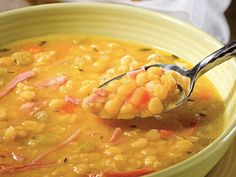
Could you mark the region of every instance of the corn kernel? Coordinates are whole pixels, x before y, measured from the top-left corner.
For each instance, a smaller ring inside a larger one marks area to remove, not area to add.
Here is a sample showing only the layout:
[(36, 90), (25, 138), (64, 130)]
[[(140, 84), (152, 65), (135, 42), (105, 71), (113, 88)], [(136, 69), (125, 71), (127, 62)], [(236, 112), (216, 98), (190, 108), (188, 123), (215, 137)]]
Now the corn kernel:
[(64, 100), (60, 99), (52, 99), (49, 104), (49, 107), (54, 111), (56, 111), (63, 106), (64, 102)]
[(97, 72), (103, 72), (104, 70), (108, 68), (108, 62), (104, 62), (103, 60), (99, 60), (97, 61), (93, 64), (94, 68)]
[(121, 154), (118, 154), (114, 156), (114, 160), (119, 161), (125, 161), (126, 159), (126, 157), (125, 156)]
[(145, 134), (146, 138), (148, 138), (150, 140), (155, 141), (160, 139), (160, 134), (158, 130), (156, 129), (152, 129), (150, 130)]
[(168, 90), (166, 85), (157, 84), (155, 87), (155, 89), (153, 93), (153, 97), (154, 96), (158, 97), (161, 101), (163, 101), (167, 98), (168, 94)]
[(2, 64), (7, 66), (12, 65), (13, 61), (12, 63), (12, 58), (9, 56), (5, 56), (7, 57), (1, 57), (0, 60), (0, 64)]
[(148, 76), (146, 72), (143, 72), (139, 73), (136, 77), (136, 82), (138, 86), (144, 86), (147, 81), (148, 83)]
[(160, 76), (156, 74), (149, 74), (148, 72), (148, 79), (149, 81), (156, 80), (160, 80)]
[(136, 60), (135, 59), (133, 56), (129, 55), (124, 55), (126, 56), (123, 56), (120, 60), (121, 65), (127, 65), (131, 63), (131, 62)]
[(87, 96), (91, 91), (93, 87), (90, 85), (86, 85), (82, 86), (79, 90), (79, 94), (80, 93), (82, 97)]
[(191, 150), (193, 146), (193, 143), (191, 141), (187, 140), (180, 140), (176, 142), (176, 146), (179, 151), (184, 152)]
[(164, 72), (162, 68), (160, 67), (152, 67), (148, 69), (147, 72), (151, 74), (162, 76)]
[(68, 90), (72, 90), (74, 86), (74, 84), (72, 80), (68, 80), (70, 81), (67, 81), (65, 85)]
[(22, 122), (22, 125), (25, 130), (29, 131), (33, 131), (37, 129), (38, 125), (39, 124), (35, 121), (26, 121)]
[(120, 86), (117, 91), (118, 96), (122, 97), (126, 97), (130, 95), (134, 90), (136, 88), (136, 84), (135, 81), (132, 80)]
[(31, 91), (24, 91), (22, 92), (21, 92), (18, 99), (24, 101), (29, 101), (33, 100), (36, 96), (35, 92)]
[(148, 144), (148, 139), (144, 138), (139, 138), (138, 140), (134, 141), (131, 145), (132, 147), (139, 148), (143, 148), (147, 146)]
[(106, 89), (110, 92), (116, 92), (118, 88), (121, 84), (121, 81), (120, 80), (116, 80), (111, 82), (107, 85)]
[(148, 110), (153, 114), (158, 114), (163, 112), (164, 108), (163, 104), (162, 103), (158, 97), (153, 97), (148, 104)]
[(120, 111), (120, 114), (131, 114), (135, 112), (133, 111), (135, 111), (133, 106), (131, 105), (133, 104), (128, 103), (124, 105), (123, 105)]
[(111, 116), (113, 117), (117, 115), (119, 112), (122, 105), (122, 101), (118, 98), (115, 98), (110, 100), (105, 104), (104, 108), (107, 113)]
[(114, 147), (116, 146), (112, 147), (114, 146), (110, 147), (107, 147), (109, 148), (105, 149), (104, 153), (108, 155), (120, 154), (122, 151), (119, 147)]
[(38, 120), (42, 121), (46, 121), (48, 117), (48, 113), (45, 111), (38, 111), (35, 115), (34, 117)]
[(156, 156), (147, 156), (144, 160), (145, 167), (146, 166), (152, 166), (153, 164), (156, 160)]
[(8, 141), (13, 141), (15, 139), (16, 135), (16, 131), (14, 127), (12, 126), (9, 127), (5, 130), (3, 138)]
[(172, 89), (176, 88), (176, 82), (172, 75), (170, 74), (172, 73), (167, 73), (169, 74), (165, 74), (161, 76), (161, 83), (165, 84), (167, 86), (168, 90), (172, 90)]
[(79, 164), (81, 165), (73, 166), (73, 170), (76, 174), (85, 175), (87, 172), (88, 174), (89, 168), (88, 164)]

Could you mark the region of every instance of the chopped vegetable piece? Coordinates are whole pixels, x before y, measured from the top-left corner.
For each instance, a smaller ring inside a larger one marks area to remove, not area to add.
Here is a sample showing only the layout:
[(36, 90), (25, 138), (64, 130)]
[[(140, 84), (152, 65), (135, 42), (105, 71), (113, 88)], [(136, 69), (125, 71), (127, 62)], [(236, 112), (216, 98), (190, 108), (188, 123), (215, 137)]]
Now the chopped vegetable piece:
[(139, 169), (131, 171), (123, 172), (115, 172), (107, 171), (103, 172), (103, 175), (106, 177), (138, 177), (154, 172), (154, 170), (147, 168), (142, 168), (144, 169)]
[(163, 130), (163, 129), (159, 131), (160, 133), (160, 137), (162, 138), (166, 138), (170, 137), (174, 135), (174, 132), (170, 130)]
[(141, 108), (149, 102), (150, 98), (150, 96), (147, 90), (143, 88), (137, 88), (133, 93), (130, 98), (129, 101), (132, 104), (138, 108)]
[(68, 113), (73, 113), (74, 111), (75, 105), (71, 103), (66, 103), (59, 109), (63, 112)]
[(115, 129), (109, 141), (111, 143), (115, 143), (119, 142), (122, 134), (122, 131), (120, 127), (119, 127), (115, 128)]
[(11, 90), (20, 82), (32, 77), (35, 76), (36, 73), (33, 71), (28, 71), (21, 73), (18, 75), (12, 80), (6, 84), (4, 88), (0, 90), (0, 98), (2, 98), (4, 96)]

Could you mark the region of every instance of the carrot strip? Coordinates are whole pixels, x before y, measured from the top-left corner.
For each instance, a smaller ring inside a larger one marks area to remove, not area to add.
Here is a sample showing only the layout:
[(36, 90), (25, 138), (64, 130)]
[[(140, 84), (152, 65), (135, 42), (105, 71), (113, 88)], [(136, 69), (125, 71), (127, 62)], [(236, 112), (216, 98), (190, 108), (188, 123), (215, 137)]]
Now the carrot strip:
[(147, 168), (142, 168), (144, 169), (139, 169), (131, 171), (123, 172), (113, 172), (107, 171), (103, 172), (103, 175), (106, 177), (138, 177), (154, 172), (154, 170)]
[(115, 129), (109, 141), (111, 143), (115, 143), (119, 141), (121, 137), (122, 133), (122, 131), (120, 127), (119, 127), (115, 128)]
[(135, 89), (131, 96), (129, 100), (130, 103), (134, 105), (134, 106), (138, 108), (142, 108), (143, 106), (149, 102), (150, 98), (150, 96), (147, 90), (143, 88), (138, 88), (136, 89)]
[(40, 168), (49, 167), (55, 164), (57, 162), (49, 162), (45, 163), (36, 163), (20, 165), (0, 165), (0, 174), (3, 173), (18, 172), (20, 172), (30, 170), (36, 169)]
[(160, 137), (163, 138), (167, 138), (175, 134), (173, 133), (175, 132), (168, 130), (163, 130), (163, 129), (159, 131), (160, 133)]
[(34, 76), (36, 73), (33, 71), (28, 71), (21, 73), (18, 75), (12, 80), (6, 84), (4, 88), (0, 90), (0, 98), (2, 98), (4, 96), (15, 87), (18, 83), (27, 79)]
[(53, 147), (47, 151), (41, 154), (34, 159), (31, 164), (32, 164), (41, 160), (51, 153), (61, 148), (69, 143), (78, 137), (80, 133), (80, 130), (79, 129), (76, 131), (69, 137), (64, 141)]
[(67, 113), (73, 113), (74, 111), (75, 105), (71, 103), (65, 103), (60, 109), (62, 112)]

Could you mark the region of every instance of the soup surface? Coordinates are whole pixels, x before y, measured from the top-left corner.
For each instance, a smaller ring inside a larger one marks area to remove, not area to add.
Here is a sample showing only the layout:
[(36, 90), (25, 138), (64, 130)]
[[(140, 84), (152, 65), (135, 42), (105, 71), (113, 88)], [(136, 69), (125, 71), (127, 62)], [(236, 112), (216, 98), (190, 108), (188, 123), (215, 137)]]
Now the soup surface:
[(190, 64), (179, 57), (152, 47), (103, 37), (87, 36), (48, 36), (19, 42), (3, 46), (0, 50), (0, 176), (13, 177), (50, 177), (54, 176), (79, 177), (115, 177), (140, 176), (166, 168), (190, 157), (200, 151), (215, 139), (221, 133), (224, 123), (224, 104), (216, 89), (208, 79), (203, 77), (199, 79), (191, 98), (179, 108), (156, 117), (145, 119), (137, 118), (129, 120), (122, 120), (102, 119), (84, 110), (81, 105), (82, 100), (90, 94), (93, 89), (116, 75), (138, 68), (146, 64), (163, 63), (173, 63), (189, 68)]

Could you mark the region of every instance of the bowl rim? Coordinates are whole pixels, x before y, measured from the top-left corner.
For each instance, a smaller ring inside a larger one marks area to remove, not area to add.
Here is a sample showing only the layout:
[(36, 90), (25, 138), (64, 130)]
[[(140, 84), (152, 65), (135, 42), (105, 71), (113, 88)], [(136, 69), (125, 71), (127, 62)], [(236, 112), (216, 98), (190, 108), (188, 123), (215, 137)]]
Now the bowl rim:
[[(46, 4), (15, 9), (0, 13), (0, 18), (6, 18), (9, 16), (19, 15), (26, 12), (28, 13), (36, 11), (59, 9), (82, 8), (94, 7), (97, 8), (107, 8), (118, 11), (127, 11), (135, 13), (141, 13), (151, 17), (157, 17), (173, 23), (176, 25), (184, 27), (186, 29), (191, 31), (208, 42), (219, 48), (223, 46), (221, 43), (209, 34), (195, 27), (188, 22), (183, 21), (171, 16), (152, 10), (126, 4), (107, 3), (95, 2), (71, 2), (69, 3), (56, 3)], [(231, 121), (229, 126), (225, 128), (221, 134), (211, 143), (201, 151), (186, 159), (176, 164), (146, 176), (151, 177), (157, 175), (173, 175), (177, 172), (183, 171), (201, 162), (207, 156), (209, 156), (215, 152), (223, 144), (229, 139), (235, 137), (236, 133), (236, 116), (235, 114), (232, 121)], [(231, 63), (236, 67), (236, 62)]]

